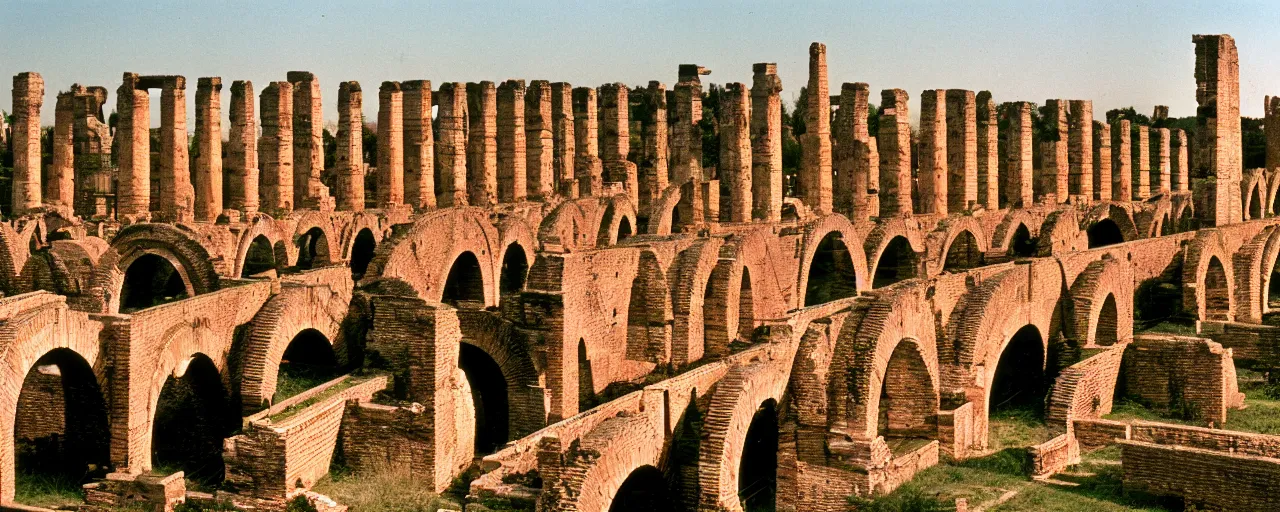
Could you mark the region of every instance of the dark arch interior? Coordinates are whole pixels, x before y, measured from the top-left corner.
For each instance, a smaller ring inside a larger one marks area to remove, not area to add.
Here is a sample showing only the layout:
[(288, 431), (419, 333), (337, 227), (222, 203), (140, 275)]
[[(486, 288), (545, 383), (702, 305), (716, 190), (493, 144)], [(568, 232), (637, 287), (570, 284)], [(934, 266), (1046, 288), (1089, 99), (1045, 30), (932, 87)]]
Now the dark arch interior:
[(1258, 185), (1255, 189), (1252, 200), (1250, 202), (1249, 219), (1259, 219), (1263, 217), (1265, 199), (1263, 198), (1262, 187)]
[(297, 264), (298, 269), (306, 270), (329, 264), (328, 258), (329, 250), (327, 238), (322, 229), (317, 227), (311, 229), (298, 239), (299, 254)]
[(280, 362), (276, 390), (271, 402), (276, 403), (338, 377), (342, 372), (334, 350), (328, 338), (317, 329), (305, 329), (297, 334), (287, 347)]
[(1090, 249), (1122, 243), (1125, 241), (1118, 225), (1112, 219), (1103, 219), (1093, 225), (1087, 230), (1088, 242), (1088, 246)]
[(1001, 355), (995, 371), (990, 390), (989, 410), (993, 413), (1005, 410), (1021, 408), (1031, 409), (1039, 416), (1043, 415), (1045, 393), (1047, 389), (1045, 374), (1045, 353), (1041, 335), (1035, 325), (1027, 325), (1015, 333)]
[(1007, 254), (1012, 257), (1033, 257), (1037, 254), (1038, 240), (1031, 237), (1029, 230), (1025, 224), (1019, 224), (1010, 242)]
[(918, 258), (907, 239), (902, 236), (896, 236), (889, 243), (880, 256), (876, 269), (873, 284), (874, 288), (884, 287), (903, 280), (916, 277), (916, 270)]
[(374, 257), (376, 246), (376, 242), (373, 233), (370, 229), (365, 228), (358, 233), (355, 239), (351, 250), (350, 263), (353, 279), (359, 280), (366, 273), (368, 266)]
[(664, 510), (692, 510), (699, 494), (698, 464), (702, 433), (703, 416), (697, 405), (698, 389), (692, 389), (689, 402), (674, 432), (674, 440), (670, 450), (670, 457), (667, 472), (668, 489), (674, 506)]
[(1228, 321), (1230, 304), (1228, 280), (1223, 264), (1215, 256), (1210, 259), (1204, 280), (1205, 294), (1205, 314), (1206, 320), (1219, 321)]
[(1095, 343), (1099, 345), (1112, 345), (1118, 341), (1118, 310), (1115, 298), (1113, 294), (1108, 294), (1104, 301), (1099, 317), (1095, 332)]
[(224, 475), (222, 452), (224, 439), (238, 427), (239, 415), (231, 408), (217, 368), (207, 356), (197, 354), (192, 359), (181, 377), (169, 376), (160, 393), (153, 426), (152, 449), (153, 466), (160, 472), (184, 471), (186, 478), (208, 486), (214, 486), (222, 482)]
[(1176, 258), (1158, 277), (1139, 282), (1134, 292), (1133, 303), (1133, 318), (1135, 331), (1150, 329), (1165, 321), (1175, 321), (1188, 320), (1183, 309), (1183, 266), (1180, 258)]
[(955, 237), (947, 251), (944, 264), (944, 271), (955, 272), (978, 267), (984, 265), (984, 255), (979, 246), (976, 238), (969, 230), (963, 230)]
[(1171, 216), (1167, 213), (1165, 213), (1162, 218), (1161, 222), (1160, 231), (1160, 235), (1163, 236), (1174, 234), (1176, 231), (1176, 227), (1172, 221)]
[(106, 403), (93, 370), (80, 355), (70, 349), (60, 348), (48, 352), (37, 361), (26, 375), (18, 398), (14, 428), (16, 484), (19, 497), (27, 487), (36, 492), (46, 492), (51, 484), (78, 492), (80, 485), (95, 477), (103, 477), (103, 471), (91, 471), (90, 466), (105, 467), (109, 462), (109, 432)]
[(494, 452), (508, 441), (509, 421), (507, 382), (498, 364), (482, 349), (468, 343), (462, 343), (459, 354), (459, 366), (463, 371), (470, 385), (475, 412), (475, 452), (477, 456)]
[(276, 259), (272, 245), (269, 239), (261, 234), (253, 239), (249, 247), (246, 255), (245, 262), (242, 268), (241, 277), (247, 277), (271, 270), (276, 268)]
[(776, 509), (777, 475), (777, 456), (779, 436), (776, 407), (775, 402), (771, 399), (764, 402), (755, 413), (745, 438), (739, 469), (739, 498), (745, 510), (754, 511), (772, 511)]
[(508, 247), (503, 256), (500, 280), (500, 290), (503, 295), (524, 290), (529, 266), (524, 248), (518, 243), (512, 243)]
[(1270, 271), (1270, 278), (1268, 286), (1267, 304), (1270, 310), (1280, 309), (1280, 271), (1280, 257), (1272, 265)]
[(886, 367), (879, 400), (879, 419), (877, 427), (878, 434), (887, 438), (929, 438), (936, 430), (936, 414), (938, 402), (927, 366), (918, 351), (917, 345), (912, 341), (903, 339), (895, 348)]
[(744, 267), (741, 280), (739, 301), (738, 334), (739, 339), (749, 342), (753, 340), (755, 317), (753, 293), (752, 292), (750, 270)]
[(464, 251), (455, 260), (449, 272), (443, 291), (442, 302), (446, 303), (458, 308), (483, 309), (485, 300), (483, 278), (479, 262), (475, 255), (469, 251)]
[(672, 510), (672, 506), (667, 489), (663, 473), (655, 467), (650, 465), (644, 465), (632, 471), (616, 493), (609, 509), (610, 512), (652, 512)]
[(839, 232), (833, 232), (828, 234), (820, 241), (809, 268), (805, 298), (805, 306), (817, 305), (856, 295), (856, 274), (852, 257)]
[(170, 302), (180, 300), (187, 297), (187, 289), (182, 277), (168, 260), (155, 254), (146, 254), (134, 260), (126, 270), (121, 291), (120, 308), (123, 314)]
[(585, 410), (594, 406), (595, 398), (593, 376), (586, 346), (585, 339), (580, 339), (577, 350), (578, 362), (578, 374), (579, 388), (578, 392), (579, 400), (579, 410)]
[(671, 221), (671, 233), (679, 233), (683, 227), (683, 221), (681, 217), (681, 205), (677, 204), (672, 208)]
[(620, 242), (634, 235), (629, 217), (623, 216), (620, 221), (618, 230), (617, 241)]

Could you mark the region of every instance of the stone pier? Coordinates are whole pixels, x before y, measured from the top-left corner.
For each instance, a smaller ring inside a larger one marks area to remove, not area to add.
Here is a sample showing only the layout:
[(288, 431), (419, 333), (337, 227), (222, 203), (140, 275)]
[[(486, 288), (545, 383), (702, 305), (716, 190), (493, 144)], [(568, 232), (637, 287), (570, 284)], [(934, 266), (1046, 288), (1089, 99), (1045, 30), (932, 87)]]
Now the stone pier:
[(76, 84), (71, 87), (74, 94), (74, 115), (75, 121), (73, 129), (76, 187), (75, 212), (83, 217), (100, 219), (107, 218), (113, 214), (112, 208), (114, 201), (108, 202), (108, 198), (115, 195), (115, 178), (111, 163), (113, 137), (103, 108), (107, 100), (107, 90), (103, 87), (86, 87)]
[[(260, 95), (261, 126), (262, 134), (258, 142), (261, 169), (260, 178), (260, 206), (263, 211), (278, 217), (288, 214), (294, 207), (294, 174), (293, 170), (294, 160), (292, 84), (286, 81), (269, 83)], [(252, 194), (253, 190), (247, 190), (246, 195)]]
[(61, 207), (71, 207), (73, 203), (74, 189), (74, 172), (75, 166), (73, 126), (75, 122), (74, 107), (74, 92), (68, 91), (59, 93), (56, 98), (55, 109), (55, 122), (52, 134), (52, 161), (47, 173), (42, 179), (44, 204)]
[(911, 134), (907, 91), (899, 89), (882, 90), (881, 109), (878, 131), (880, 186), (879, 191), (880, 202), (879, 217), (885, 218), (912, 214)]
[(338, 100), (338, 119), (334, 165), (336, 172), (336, 186), (334, 192), (336, 196), (336, 209), (346, 211), (362, 211), (365, 206), (365, 189), (364, 185), (365, 167), (363, 160), (363, 112), (362, 89), (359, 83), (354, 81), (339, 83)]
[(572, 100), (576, 154), (575, 159), (575, 177), (578, 183), (578, 193), (582, 196), (596, 196), (601, 194), (603, 185), (602, 176), (602, 163), (599, 157), (598, 122), (598, 108), (596, 90), (588, 87), (573, 88)]
[(436, 207), (435, 176), (435, 162), (434, 139), (432, 125), (432, 85), (430, 81), (422, 80), (410, 80), (402, 83), (403, 97), (403, 131), (404, 153), (403, 161), (405, 170), (403, 182), (405, 203), (417, 210), (423, 210)]
[(752, 152), (750, 134), (750, 117), (749, 94), (747, 87), (741, 83), (731, 83), (726, 85), (721, 97), (719, 108), (720, 152), (719, 169), (721, 192), (720, 220), (738, 223), (746, 223), (752, 220), (753, 199), (752, 194)]
[(228, 208), (239, 210), (246, 214), (256, 212), (260, 209), (259, 186), (259, 172), (257, 141), (257, 125), (252, 81), (234, 81), (231, 86), (230, 110), (228, 114), (229, 126), (229, 135), (226, 164), (228, 178), (226, 203)]
[(1265, 167), (1267, 171), (1274, 172), (1280, 169), (1280, 96), (1268, 96), (1264, 96), (1264, 121), (1263, 125), (1265, 142)]
[(870, 137), (868, 123), (869, 105), (869, 86), (865, 83), (843, 83), (839, 100), (839, 109), (835, 116), (833, 130), (835, 143), (833, 149), (833, 168), (835, 172), (833, 192), (836, 210), (855, 221), (862, 221), (879, 214), (879, 160), (875, 139)]
[[(139, 78), (137, 74), (125, 72), (123, 76), (123, 82), (117, 93), (117, 125), (115, 133), (115, 141), (118, 145), (117, 163), (118, 167), (117, 202), (117, 219), (126, 222), (149, 219), (150, 205), (150, 97), (146, 89), (139, 89)], [(20, 205), (28, 205), (30, 201), (19, 201), (21, 191), (25, 191), (23, 172), (17, 167), (22, 158), (18, 126), (15, 122), (15, 165), (14, 200), (15, 210)], [(19, 89), (15, 85), (15, 96)]]
[(978, 203), (978, 176), (976, 100), (974, 91), (958, 90), (946, 90), (945, 95), (946, 110), (947, 198), (948, 212), (960, 212), (972, 209)]
[(400, 82), (384, 81), (379, 88), (379, 108), (377, 134), (377, 179), (376, 202), (378, 208), (385, 209), (395, 208), (405, 203), (404, 184), (404, 124), (403, 94)]
[(471, 206), (488, 207), (497, 204), (497, 153), (496, 94), (495, 84), (490, 81), (466, 83), (467, 119), (467, 150), (466, 169), (468, 201)]
[(329, 187), (322, 182), (322, 174), (324, 169), (323, 136), (323, 119), (320, 84), (313, 73), (299, 71), (287, 72), (287, 79), (293, 86), (293, 112), (292, 125), (294, 140), (293, 190), (295, 207), (331, 211), (335, 206), (335, 201), (330, 195)]
[(551, 84), (553, 147), (553, 182), (559, 193), (567, 197), (576, 197), (577, 189), (575, 174), (576, 137), (574, 131), (575, 122), (573, 113), (572, 88), (570, 83), (559, 82)]
[(807, 101), (805, 113), (805, 133), (801, 136), (802, 162), (799, 172), (801, 197), (810, 210), (819, 215), (825, 215), (833, 212), (832, 185), (832, 166), (829, 86), (827, 77), (826, 46), (816, 42), (811, 44), (809, 51), (809, 76), (806, 97)]
[(1197, 212), (1204, 218), (1205, 226), (1218, 226), (1241, 221), (1243, 212), (1240, 186), (1242, 175), (1242, 140), (1239, 107), (1239, 68), (1237, 50), (1233, 37), (1227, 35), (1194, 35), (1192, 39), (1195, 46), (1196, 56), (1195, 76), (1197, 83), (1197, 142), (1193, 165), (1197, 170), (1196, 175), (1216, 178), (1204, 184), (1207, 189), (1196, 191)]
[(977, 200), (979, 205), (988, 210), (995, 210), (999, 208), (999, 144), (998, 121), (998, 106), (989, 91), (981, 91), (976, 95), (977, 157)]
[(1092, 199), (1094, 192), (1093, 180), (1095, 163), (1093, 147), (1093, 105), (1091, 100), (1070, 100), (1069, 104), (1068, 125), (1068, 193), (1087, 202)]
[(783, 198), (782, 149), (782, 121), (781, 117), (782, 105), (780, 94), (783, 89), (775, 63), (758, 63), (753, 65), (753, 82), (751, 92), (751, 122), (750, 131), (752, 150), (753, 218), (772, 222), (780, 221)]
[(190, 163), (188, 152), (187, 118), (186, 111), (186, 87), (185, 78), (180, 76), (170, 76), (162, 78), (161, 91), (161, 109), (159, 199), (159, 212), (161, 220), (172, 222), (190, 222), (194, 215), (194, 189), (191, 182)]
[(1170, 129), (1170, 173), (1171, 191), (1176, 192), (1187, 191), (1191, 190), (1189, 168), (1190, 168), (1188, 140), (1185, 131), (1180, 129)]
[(641, 100), (636, 109), (636, 116), (641, 128), (641, 153), (638, 167), (640, 196), (637, 207), (642, 215), (653, 215), (652, 211), (653, 205), (659, 203), (668, 185), (668, 148), (667, 93), (665, 84), (655, 81), (650, 81), (647, 88), (643, 90)]
[(468, 205), (467, 182), (467, 101), (465, 85), (459, 82), (442, 84), (436, 98), (439, 109), (437, 114), (438, 123), (435, 152), (435, 166), (437, 193), (437, 205), (442, 208), (447, 207), (464, 206)]
[(1066, 100), (1048, 99), (1040, 110), (1045, 130), (1042, 134), (1040, 176), (1036, 181), (1037, 187), (1036, 201), (1045, 200), (1051, 204), (1064, 202), (1068, 199), (1069, 163), (1068, 104)]
[(669, 142), (672, 180), (676, 184), (682, 184), (695, 176), (699, 181), (705, 180), (701, 166), (702, 152), (701, 131), (698, 124), (702, 117), (702, 88), (699, 76), (711, 73), (700, 66), (689, 64), (679, 65), (678, 81), (668, 99), (670, 114), (669, 124), (670, 138)]
[(922, 91), (919, 127), (917, 188), (918, 198), (916, 214), (939, 214), (946, 215), (948, 211), (948, 178), (946, 112), (946, 90), (930, 90)]
[(214, 223), (223, 212), (223, 171), (221, 113), (221, 96), (222, 82), (220, 77), (202, 77), (197, 80), (195, 123), (194, 168), (195, 220)]
[(1096, 201), (1109, 201), (1112, 197), (1112, 161), (1111, 130), (1110, 125), (1104, 122), (1095, 120), (1093, 124), (1092, 134), (1093, 152), (1093, 180), (1092, 199)]
[(1133, 179), (1134, 175), (1132, 161), (1132, 141), (1131, 121), (1124, 119), (1118, 119), (1111, 126), (1112, 163), (1112, 200), (1119, 201), (1130, 201), (1133, 197)]
[(498, 197), (500, 202), (523, 202), (527, 195), (527, 158), (525, 107), (526, 88), (524, 80), (507, 80), (497, 87), (497, 165)]
[(1131, 166), (1133, 194), (1131, 198), (1135, 200), (1144, 200), (1151, 196), (1149, 136), (1149, 126), (1134, 124), (1131, 136), (1132, 148), (1131, 158), (1132, 162)]
[(1001, 135), (1002, 152), (1004, 156), (1001, 160), (1001, 184), (1004, 203), (1000, 207), (1011, 208), (1024, 208), (1032, 206), (1034, 202), (1033, 137), (1031, 115), (1031, 102), (1013, 102), (1004, 104), (1003, 109), (1008, 128), (1006, 133)]
[(554, 139), (551, 89), (550, 82), (543, 80), (533, 80), (525, 91), (524, 104), (524, 125), (526, 194), (531, 201), (542, 201), (550, 198), (555, 189), (554, 170)]
[(1170, 128), (1150, 128), (1150, 173), (1152, 194), (1161, 193), (1167, 193), (1171, 191), (1171, 157)]
[(600, 145), (600, 154), (605, 182), (621, 183), (623, 188), (634, 204), (638, 202), (638, 186), (637, 166), (626, 159), (630, 151), (629, 110), (629, 96), (626, 84), (621, 83), (603, 84), (599, 87)]

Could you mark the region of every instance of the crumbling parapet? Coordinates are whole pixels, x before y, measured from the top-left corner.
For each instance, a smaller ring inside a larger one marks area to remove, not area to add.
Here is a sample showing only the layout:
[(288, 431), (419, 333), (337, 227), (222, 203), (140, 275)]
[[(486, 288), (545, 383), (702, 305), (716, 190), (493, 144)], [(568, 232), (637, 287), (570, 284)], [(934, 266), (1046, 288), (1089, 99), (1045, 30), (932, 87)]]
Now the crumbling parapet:
[(638, 201), (638, 186), (637, 166), (626, 159), (630, 151), (629, 106), (628, 87), (622, 83), (612, 83), (599, 86), (599, 105), (600, 127), (599, 135), (600, 145), (600, 156), (603, 168), (603, 178), (605, 182), (620, 183), (635, 205)]
[(497, 130), (496, 138), (497, 148), (497, 181), (498, 199), (502, 202), (523, 202), (527, 195), (527, 159), (525, 107), (526, 88), (524, 80), (508, 80), (497, 86), (497, 110), (496, 114)]
[(588, 87), (573, 88), (572, 99), (576, 155), (574, 175), (578, 183), (578, 193), (582, 196), (596, 196), (601, 194), (603, 185), (602, 163), (599, 157), (598, 122), (598, 107), (595, 89)]
[(550, 82), (543, 80), (533, 80), (525, 91), (524, 102), (524, 124), (526, 193), (529, 199), (536, 201), (547, 200), (555, 191), (554, 168), (554, 139), (551, 89)]
[(1001, 149), (1003, 156), (1000, 160), (1001, 166), (1001, 176), (1000, 181), (1003, 192), (1003, 203), (1000, 207), (1013, 208), (1021, 208), (1030, 207), (1034, 202), (1033, 141), (1033, 134), (1031, 116), (1032, 105), (1028, 102), (1012, 102), (1003, 105), (1003, 115), (1007, 124), (1007, 132), (1000, 135)]
[(829, 84), (827, 79), (826, 46), (816, 42), (811, 44), (809, 51), (809, 73), (807, 101), (805, 113), (805, 132), (801, 137), (802, 163), (799, 173), (801, 196), (810, 210), (819, 215), (825, 215), (833, 212), (832, 193), (832, 167)]
[(753, 65), (753, 83), (751, 91), (751, 122), (753, 209), (753, 218), (773, 222), (780, 221), (783, 196), (782, 171), (782, 122), (781, 117), (782, 103), (780, 97), (782, 85), (774, 63), (758, 63)]
[(887, 89), (882, 92), (881, 111), (877, 138), (879, 154), (880, 186), (879, 192), (880, 200), (879, 217), (892, 217), (912, 214), (911, 136), (908, 101), (908, 94), (903, 89)]
[(1149, 126), (1134, 124), (1131, 136), (1132, 145), (1131, 152), (1132, 193), (1131, 200), (1146, 200), (1151, 194), (1150, 165), (1151, 161), (1150, 154)]
[(1071, 100), (1069, 104), (1068, 125), (1068, 162), (1069, 166), (1068, 191), (1070, 195), (1080, 197), (1086, 202), (1092, 199), (1094, 191), (1093, 179), (1095, 162), (1093, 147), (1093, 103), (1088, 100)]
[(752, 153), (750, 135), (749, 92), (743, 83), (729, 83), (723, 90), (719, 107), (720, 149), (719, 170), (721, 189), (727, 191), (727, 199), (725, 192), (721, 192), (721, 204), (727, 206), (727, 211), (723, 206), (720, 212), (720, 220), (729, 222), (744, 223), (751, 221), (753, 205), (752, 192)]
[[(281, 81), (268, 84), (260, 94), (261, 127), (262, 135), (258, 142), (261, 168), (260, 181), (260, 201), (262, 210), (272, 215), (282, 216), (293, 210), (294, 204), (293, 141), (292, 118), (293, 105), (292, 83)], [(248, 190), (245, 195), (251, 195), (254, 191)]]
[(287, 80), (292, 84), (293, 100), (292, 125), (294, 141), (293, 190), (295, 207), (331, 211), (335, 208), (335, 201), (330, 195), (329, 187), (321, 181), (324, 168), (323, 136), (323, 119), (320, 84), (314, 74), (301, 71), (292, 71), (287, 73)]
[(405, 203), (418, 210), (436, 207), (434, 138), (432, 126), (432, 85), (430, 81), (422, 80), (410, 80), (402, 83), (403, 97), (403, 132), (404, 154), (403, 160), (404, 170), (403, 186)]
[(976, 97), (977, 135), (977, 186), (978, 204), (989, 210), (999, 209), (999, 157), (998, 106), (989, 91), (980, 91)]
[(1190, 167), (1188, 139), (1184, 130), (1178, 129), (1172, 129), (1170, 135), (1170, 179), (1172, 192), (1191, 191), (1190, 180)]
[(221, 96), (222, 82), (220, 77), (203, 77), (198, 79), (196, 95), (194, 162), (195, 217), (197, 221), (214, 222), (223, 211), (223, 173), (221, 113)]
[(553, 182), (559, 193), (568, 197), (576, 197), (577, 191), (575, 176), (576, 137), (571, 84), (563, 82), (551, 83), (551, 98), (553, 141)]
[(74, 185), (74, 138), (73, 134), (74, 116), (74, 92), (68, 91), (57, 94), (55, 109), (55, 123), (52, 135), (52, 163), (49, 169), (47, 179), (43, 180), (43, 203), (53, 206), (71, 207), (73, 203)]
[(437, 94), (438, 114), (438, 123), (435, 153), (435, 180), (437, 187), (437, 205), (443, 207), (467, 206), (468, 202), (467, 187), (467, 111), (466, 90), (463, 83), (443, 83)]
[(916, 214), (948, 214), (948, 207), (946, 105), (946, 90), (932, 89), (922, 91), (918, 149), (918, 172), (917, 176), (918, 198)]
[(363, 112), (362, 91), (360, 83), (353, 81), (339, 83), (338, 100), (338, 121), (334, 162), (337, 177), (335, 191), (336, 209), (347, 211), (362, 211), (365, 206), (365, 189), (364, 185), (365, 167), (363, 160)]
[(949, 212), (959, 212), (972, 209), (978, 201), (978, 176), (976, 100), (974, 91), (958, 90), (946, 90), (945, 97), (947, 184), (947, 203)]
[(404, 119), (403, 94), (400, 82), (384, 81), (379, 88), (379, 102), (377, 151), (377, 207), (384, 209), (394, 208), (404, 204)]
[(229, 135), (226, 164), (229, 180), (226, 201), (228, 208), (239, 210), (247, 214), (258, 211), (260, 206), (256, 116), (253, 98), (253, 86), (251, 81), (234, 81), (231, 86), (230, 110), (228, 114), (229, 125)]
[(1104, 122), (1095, 120), (1093, 124), (1092, 136), (1093, 142), (1093, 160), (1094, 164), (1093, 175), (1093, 187), (1092, 198), (1097, 201), (1108, 201), (1112, 199), (1112, 162), (1111, 129), (1110, 125)]
[(701, 131), (698, 124), (702, 118), (702, 88), (699, 76), (711, 73), (703, 67), (691, 64), (683, 64), (679, 66), (678, 81), (668, 99), (670, 140), (669, 144), (672, 179), (676, 185), (694, 178), (701, 180), (707, 179), (703, 176)]
[(471, 206), (487, 207), (497, 204), (497, 158), (496, 91), (494, 83), (490, 81), (466, 83), (467, 154), (466, 161), (466, 178), (468, 201)]
[(1170, 128), (1151, 128), (1149, 132), (1150, 142), (1150, 158), (1149, 162), (1152, 194), (1161, 193), (1167, 193), (1171, 191), (1171, 151)]
[(1237, 50), (1233, 37), (1225, 35), (1193, 35), (1192, 39), (1196, 49), (1195, 77), (1197, 82), (1197, 142), (1193, 165), (1197, 170), (1196, 176), (1215, 178), (1205, 184), (1208, 188), (1197, 193), (1198, 212), (1206, 224), (1214, 226), (1238, 222), (1242, 219), (1242, 197), (1239, 193), (1242, 176), (1242, 141), (1239, 106), (1239, 67)]
[(1069, 140), (1067, 115), (1069, 106), (1066, 100), (1049, 99), (1041, 109), (1041, 114), (1045, 128), (1041, 136), (1041, 156), (1040, 175), (1036, 182), (1036, 201), (1045, 200), (1051, 204), (1065, 202), (1068, 196), (1069, 159), (1068, 144)]
[(638, 185), (640, 192), (637, 207), (642, 214), (648, 214), (661, 199), (668, 186), (668, 174), (669, 170), (668, 151), (667, 93), (665, 84), (652, 80), (644, 91), (639, 91), (640, 99), (639, 104), (636, 108), (636, 117), (641, 129), (641, 144), (640, 161), (638, 167)]
[[(117, 90), (117, 107), (118, 121), (115, 136), (119, 149), (118, 155), (117, 218), (126, 222), (149, 218), (150, 206), (150, 98), (147, 91), (138, 89), (138, 75), (126, 72), (123, 76), (121, 87)], [(30, 203), (27, 199), (20, 200), (22, 191), (26, 190), (22, 180), (24, 176), (17, 166), (23, 155), (15, 154), (14, 204), (26, 206)], [(15, 135), (15, 149), (20, 148), (19, 137)], [(15, 123), (15, 134), (23, 131), (18, 129), (19, 125)], [(15, 95), (19, 89), (15, 86)]]

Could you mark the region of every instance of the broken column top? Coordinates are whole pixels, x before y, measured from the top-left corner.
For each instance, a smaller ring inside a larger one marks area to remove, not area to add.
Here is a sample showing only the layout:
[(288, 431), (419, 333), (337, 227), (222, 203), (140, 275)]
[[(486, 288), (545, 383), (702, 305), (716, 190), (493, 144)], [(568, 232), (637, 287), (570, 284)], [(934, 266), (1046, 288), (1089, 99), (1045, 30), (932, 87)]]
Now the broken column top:
[(177, 75), (141, 75), (131, 72), (123, 72), (122, 81), (132, 86), (132, 88), (141, 90), (167, 87), (174, 88), (186, 88), (185, 77)]
[(755, 63), (753, 66), (753, 73), (756, 75), (777, 75), (777, 63)]
[(810, 46), (809, 51), (811, 57), (826, 53), (825, 44), (818, 42), (813, 42)]
[(222, 81), (220, 77), (198, 77), (197, 88), (213, 88), (221, 90), (222, 85)]
[(424, 90), (428, 91), (432, 90), (432, 85), (430, 80), (411, 80), (402, 82), (400, 84), (401, 89), (405, 91), (415, 91)]
[(678, 70), (678, 74), (679, 82), (700, 82), (699, 75), (711, 75), (711, 70), (695, 64), (680, 64)]
[(287, 80), (290, 82), (294, 82), (315, 80), (316, 77), (313, 73), (305, 71), (289, 71), (286, 75)]
[(402, 87), (400, 82), (392, 81), (383, 81), (380, 87), (380, 92), (394, 92), (401, 91)]
[(1169, 112), (1169, 107), (1164, 105), (1156, 105), (1153, 112), (1152, 119), (1153, 122), (1167, 119)]

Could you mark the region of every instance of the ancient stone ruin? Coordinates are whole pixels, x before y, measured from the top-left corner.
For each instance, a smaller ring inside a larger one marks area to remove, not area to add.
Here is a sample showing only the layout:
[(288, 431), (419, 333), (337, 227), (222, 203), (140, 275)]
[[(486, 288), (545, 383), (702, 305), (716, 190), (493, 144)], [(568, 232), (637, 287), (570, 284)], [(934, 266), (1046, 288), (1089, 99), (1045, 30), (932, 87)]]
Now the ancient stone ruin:
[[(752, 83), (711, 84), (703, 66), (680, 64), (675, 83), (585, 85), (537, 78), (465, 83), (407, 77), (375, 86), (293, 70), (270, 84), (203, 76), (195, 81), (193, 118), (187, 117), (187, 78), (124, 73), (120, 84), (53, 86), (31, 71), (13, 77), (11, 127), (0, 132), (13, 166), (0, 234), (0, 373), (0, 507), (20, 507), (25, 474), (70, 475), (83, 494), (82, 510), (222, 504), (242, 510), (282, 510), (300, 500), (321, 511), (350, 505), (316, 490), (332, 471), (401, 471), (447, 511), (849, 510), (851, 501), (885, 495), (932, 466), (990, 455), (994, 416), (1015, 404), (1035, 411), (1046, 438), (1024, 449), (1026, 476), (1049, 480), (1101, 447), (1120, 445), (1124, 489), (1169, 496), (1211, 509), (1276, 510), (1280, 505), (1280, 437), (1233, 430), (1230, 416), (1244, 404), (1235, 367), (1277, 368), (1280, 343), (1280, 222), (1280, 98), (1266, 98), (1266, 167), (1244, 170), (1237, 53), (1230, 35), (1195, 35), (1196, 122), (1177, 125), (1165, 107), (1152, 116), (1099, 117), (1089, 99), (1001, 99), (999, 91), (932, 89), (919, 92), (829, 81), (826, 45), (812, 43), (808, 77), (780, 77), (774, 63), (754, 63)], [(1184, 422), (1130, 421), (1106, 417), (1118, 399), (1137, 400)], [(805, 84), (802, 122), (784, 121), (782, 91)], [(335, 129), (326, 137), (323, 97), (339, 105)], [(160, 127), (150, 126), (150, 100), (160, 90)], [(376, 128), (361, 121), (364, 102), (377, 105)], [(41, 108), (55, 108), (53, 129), (40, 129)], [(103, 116), (114, 87), (116, 122)]]

